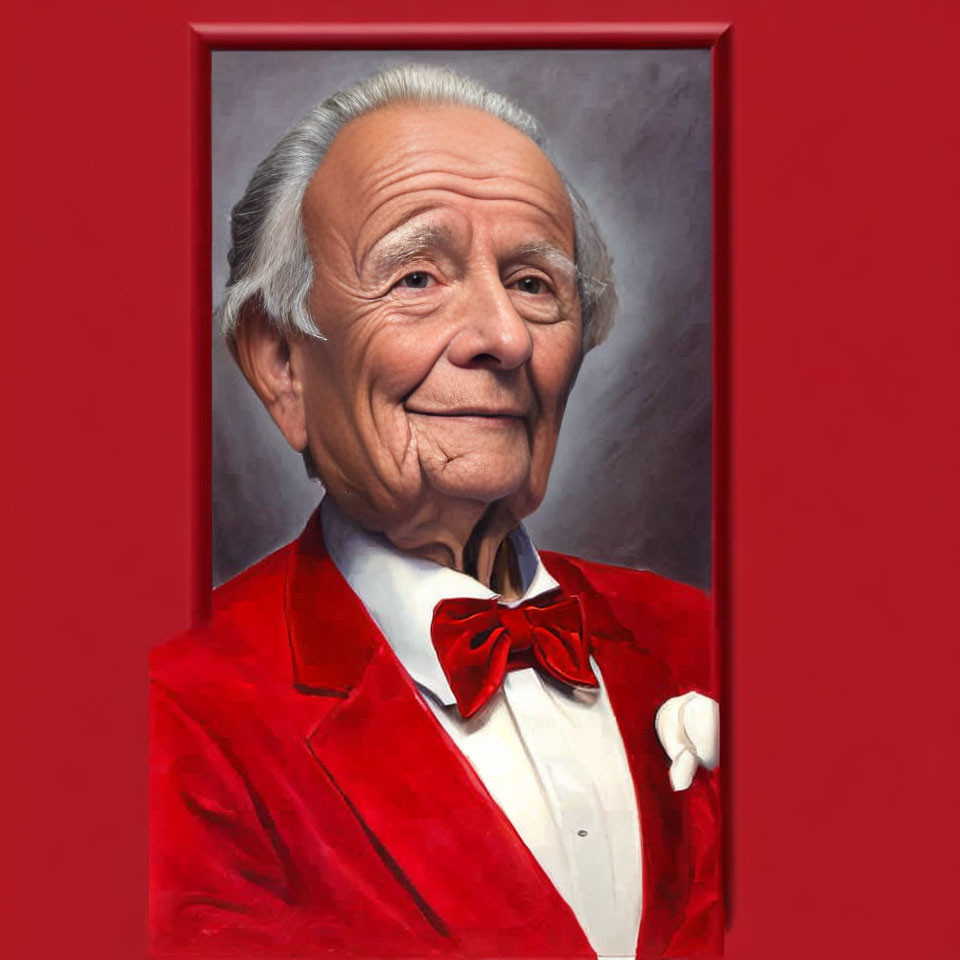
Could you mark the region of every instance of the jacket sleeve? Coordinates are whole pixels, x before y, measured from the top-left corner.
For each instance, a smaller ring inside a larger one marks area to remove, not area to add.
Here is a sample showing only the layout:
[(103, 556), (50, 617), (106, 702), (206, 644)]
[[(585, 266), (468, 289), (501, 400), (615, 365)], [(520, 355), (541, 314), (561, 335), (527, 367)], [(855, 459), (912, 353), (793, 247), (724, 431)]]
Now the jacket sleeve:
[(291, 907), (292, 886), (266, 812), (241, 771), (230, 759), (225, 747), (195, 714), (185, 707), (182, 699), (157, 682), (151, 683), (150, 834), (150, 906), (151, 956), (192, 955), (283, 956), (285, 942), (295, 941), (298, 922)]

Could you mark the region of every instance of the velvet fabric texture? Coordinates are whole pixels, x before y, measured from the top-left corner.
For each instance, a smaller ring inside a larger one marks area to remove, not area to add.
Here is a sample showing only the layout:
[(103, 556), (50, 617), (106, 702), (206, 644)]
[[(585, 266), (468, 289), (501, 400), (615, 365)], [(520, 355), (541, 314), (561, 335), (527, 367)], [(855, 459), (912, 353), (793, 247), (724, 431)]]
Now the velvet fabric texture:
[(507, 670), (536, 666), (567, 685), (597, 687), (598, 683), (589, 663), (589, 649), (584, 639), (579, 597), (559, 597), (547, 595), (514, 607), (501, 606), (495, 597), (487, 600), (460, 598), (441, 601), (435, 608), (431, 631), (431, 639), (462, 716), (468, 718), (480, 710), (502, 683)]
[[(212, 621), (154, 650), (151, 661), (151, 949), (154, 956), (591, 958), (595, 955), (571, 910), (431, 713), (372, 620), (326, 554), (316, 514), (302, 536), (216, 591)], [(710, 660), (709, 603), (700, 591), (643, 573), (542, 552), (542, 559), (566, 596), (578, 596), (585, 638), (606, 686), (626, 748), (641, 821), (644, 903), (636, 955), (643, 958), (718, 954), (722, 939), (717, 771), (699, 770), (689, 790), (671, 790), (668, 761), (653, 729), (656, 710), (667, 698), (692, 689), (717, 697)]]

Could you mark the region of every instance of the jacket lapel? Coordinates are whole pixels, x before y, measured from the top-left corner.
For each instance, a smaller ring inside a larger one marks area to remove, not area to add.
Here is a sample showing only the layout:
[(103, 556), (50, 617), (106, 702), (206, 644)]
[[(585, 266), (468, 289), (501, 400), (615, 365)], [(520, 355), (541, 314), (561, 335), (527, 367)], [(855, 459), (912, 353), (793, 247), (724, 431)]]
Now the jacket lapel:
[(305, 694), (337, 698), (303, 733), (319, 767), (338, 790), (395, 881), (401, 884), (431, 926), (468, 954), (495, 955), (586, 957), (595, 956), (571, 911), (463, 757), (440, 726), (378, 630), (325, 551), (316, 515), (299, 543), (288, 578), (287, 613), (296, 688)]
[(669, 782), (669, 763), (657, 737), (654, 723), (658, 706), (678, 692), (671, 672), (664, 662), (643, 648), (642, 640), (615, 619), (606, 602), (574, 564), (556, 554), (543, 556), (552, 575), (559, 581), (565, 593), (580, 594), (585, 628), (622, 736), (632, 776), (639, 811), (643, 865), (643, 906), (637, 953), (637, 957), (660, 957), (684, 919), (688, 897), (690, 861), (689, 819), (686, 793), (674, 793)]

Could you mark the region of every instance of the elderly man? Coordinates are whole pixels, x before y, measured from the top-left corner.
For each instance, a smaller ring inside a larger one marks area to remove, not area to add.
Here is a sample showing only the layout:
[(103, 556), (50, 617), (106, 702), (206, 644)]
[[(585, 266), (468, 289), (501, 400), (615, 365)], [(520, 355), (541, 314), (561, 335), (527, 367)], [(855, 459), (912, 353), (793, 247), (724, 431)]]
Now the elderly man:
[(701, 593), (655, 576), (537, 551), (520, 523), (543, 499), (565, 404), (585, 351), (604, 338), (614, 302), (609, 256), (585, 207), (545, 154), (536, 122), (514, 104), (449, 71), (407, 65), (375, 76), (319, 105), (262, 163), (233, 214), (232, 272), (221, 318), (236, 359), (286, 439), (323, 483), (327, 495), (301, 537), (216, 591), (212, 622), (156, 650), (152, 663), (152, 922), (155, 952), (271, 956), (654, 957), (717, 952), (721, 938), (716, 783), (716, 706), (710, 668), (708, 604)]

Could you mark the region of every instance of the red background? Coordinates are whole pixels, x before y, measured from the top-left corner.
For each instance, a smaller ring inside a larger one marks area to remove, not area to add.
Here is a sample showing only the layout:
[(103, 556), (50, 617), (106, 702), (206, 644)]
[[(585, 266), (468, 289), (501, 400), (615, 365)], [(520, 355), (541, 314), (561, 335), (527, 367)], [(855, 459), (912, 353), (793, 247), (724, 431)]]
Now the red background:
[[(720, 474), (720, 593), (730, 695), (726, 734), (733, 958), (955, 957), (960, 878), (958, 631), (954, 615), (960, 532), (960, 332), (956, 299), (960, 212), (960, 15), (954, 2), (788, 4), (754, 0), (590, 4), (594, 20), (684, 24), (731, 23), (724, 45), (728, 110), (719, 142), (729, 160), (720, 182), (722, 372), (719, 401), (726, 432)], [(143, 3), (5, 0), (0, 17), (2, 252), (2, 644), (0, 674), (0, 957), (136, 958), (145, 953), (146, 781), (146, 649), (201, 615), (209, 592), (209, 399), (205, 115), (195, 95), (206, 83), (192, 22), (323, 21), (324, 6), (295, 0)], [(523, 19), (570, 20), (584, 7), (568, 2), (524, 6)], [(516, 20), (515, 5), (493, 0), (478, 10), (456, 8), (470, 22)], [(370, 0), (361, 11), (371, 22), (398, 19), (394, 5)], [(450, 21), (449, 5), (422, 0), (416, 19)]]

